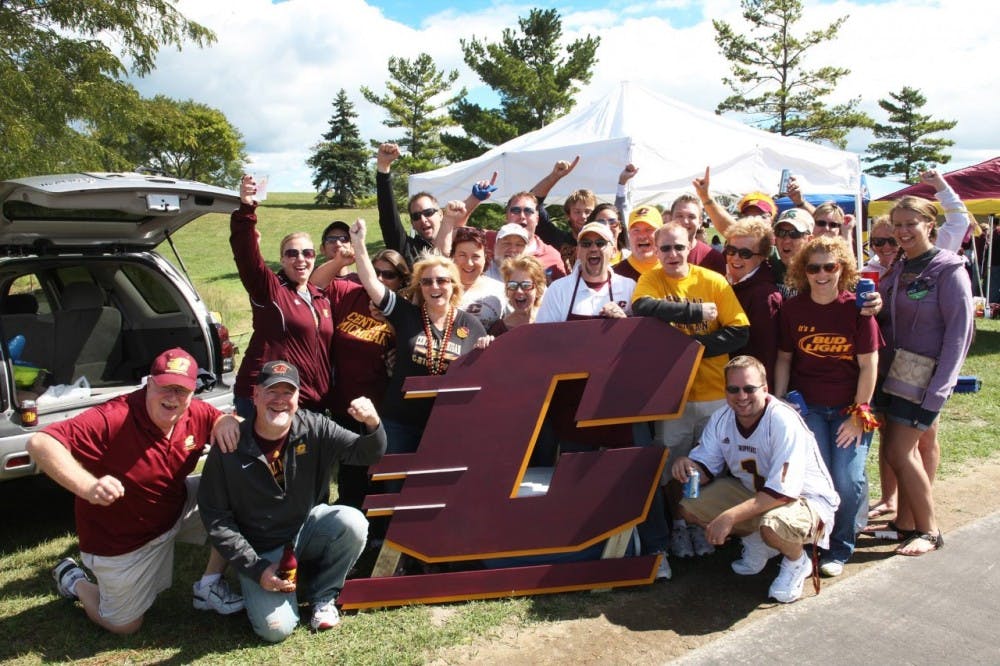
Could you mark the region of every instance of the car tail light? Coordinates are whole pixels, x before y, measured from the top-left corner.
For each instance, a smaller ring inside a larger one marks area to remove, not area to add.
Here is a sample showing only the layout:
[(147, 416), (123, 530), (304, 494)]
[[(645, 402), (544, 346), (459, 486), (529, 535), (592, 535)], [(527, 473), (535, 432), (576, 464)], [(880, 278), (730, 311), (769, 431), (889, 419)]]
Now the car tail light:
[(235, 365), (235, 356), (238, 350), (234, 344), (230, 339), (227, 327), (220, 323), (215, 324), (220, 343), (222, 358), (222, 369), (223, 373), (228, 373), (233, 372)]

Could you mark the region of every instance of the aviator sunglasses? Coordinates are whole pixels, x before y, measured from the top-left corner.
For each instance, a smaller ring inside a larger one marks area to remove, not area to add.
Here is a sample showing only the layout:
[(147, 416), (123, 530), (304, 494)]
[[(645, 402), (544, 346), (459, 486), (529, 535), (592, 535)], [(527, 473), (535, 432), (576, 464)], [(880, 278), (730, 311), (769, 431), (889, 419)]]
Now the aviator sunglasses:
[(301, 250), (293, 248), (287, 248), (282, 253), (285, 258), (293, 259), (297, 258), (300, 254), (306, 259), (314, 259), (316, 255), (315, 249), (307, 248)]

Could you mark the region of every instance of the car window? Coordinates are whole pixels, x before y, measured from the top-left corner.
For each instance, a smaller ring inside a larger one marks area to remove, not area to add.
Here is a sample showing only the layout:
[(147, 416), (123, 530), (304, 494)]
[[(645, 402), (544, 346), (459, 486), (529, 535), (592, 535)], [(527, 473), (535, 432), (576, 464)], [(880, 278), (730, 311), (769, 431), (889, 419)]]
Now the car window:
[(34, 273), (29, 273), (18, 277), (10, 283), (7, 292), (8, 295), (27, 294), (33, 295), (37, 303), (37, 314), (49, 314), (53, 311), (51, 305), (38, 277)]
[(162, 279), (138, 266), (124, 265), (121, 270), (152, 310), (158, 314), (176, 313), (181, 311), (176, 299), (168, 290)]

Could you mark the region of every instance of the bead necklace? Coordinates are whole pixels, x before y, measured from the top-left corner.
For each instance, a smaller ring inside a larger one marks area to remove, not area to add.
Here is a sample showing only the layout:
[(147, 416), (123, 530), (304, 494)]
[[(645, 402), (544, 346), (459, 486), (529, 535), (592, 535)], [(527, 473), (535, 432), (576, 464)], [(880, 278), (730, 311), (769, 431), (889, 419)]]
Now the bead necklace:
[(422, 308), (424, 330), (427, 341), (427, 349), (425, 363), (430, 374), (435, 375), (443, 374), (444, 370), (445, 349), (453, 332), (456, 313), (456, 309), (452, 306), (448, 307), (445, 323), (444, 332), (436, 353), (430, 318), (426, 304)]

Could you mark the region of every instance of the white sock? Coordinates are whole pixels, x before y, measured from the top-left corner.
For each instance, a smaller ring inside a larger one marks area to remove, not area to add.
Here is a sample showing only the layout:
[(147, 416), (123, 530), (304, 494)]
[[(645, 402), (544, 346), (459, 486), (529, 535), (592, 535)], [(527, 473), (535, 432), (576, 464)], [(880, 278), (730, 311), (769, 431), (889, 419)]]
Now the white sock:
[(79, 596), (76, 590), (77, 585), (82, 581), (87, 579), (84, 577), (79, 577), (74, 581), (68, 589), (71, 594), (79, 598)]
[(215, 574), (207, 574), (203, 575), (198, 584), (200, 589), (204, 589), (212, 585), (221, 578), (221, 573), (217, 573)]

